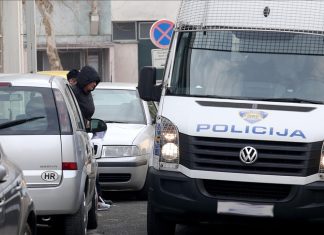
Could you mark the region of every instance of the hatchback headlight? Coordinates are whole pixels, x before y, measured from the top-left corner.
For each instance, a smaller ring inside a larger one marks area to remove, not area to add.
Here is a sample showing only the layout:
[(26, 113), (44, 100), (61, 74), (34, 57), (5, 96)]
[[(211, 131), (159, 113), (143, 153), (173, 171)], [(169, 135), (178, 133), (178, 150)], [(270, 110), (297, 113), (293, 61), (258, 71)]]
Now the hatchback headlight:
[(104, 158), (111, 157), (109, 158), (116, 157), (131, 157), (140, 155), (139, 151), (140, 152), (138, 147), (136, 146), (103, 146), (102, 151), (101, 157)]

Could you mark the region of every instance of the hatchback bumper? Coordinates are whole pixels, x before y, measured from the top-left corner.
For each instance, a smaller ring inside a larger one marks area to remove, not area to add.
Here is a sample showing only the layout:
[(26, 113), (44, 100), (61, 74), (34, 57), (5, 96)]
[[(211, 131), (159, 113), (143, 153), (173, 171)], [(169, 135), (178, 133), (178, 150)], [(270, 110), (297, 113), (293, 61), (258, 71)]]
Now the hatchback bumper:
[(103, 158), (97, 159), (98, 165), (99, 181), (101, 186), (103, 190), (107, 190), (136, 191), (141, 190), (145, 183), (147, 172), (148, 164), (147, 157), (143, 156), (135, 157), (111, 158)]

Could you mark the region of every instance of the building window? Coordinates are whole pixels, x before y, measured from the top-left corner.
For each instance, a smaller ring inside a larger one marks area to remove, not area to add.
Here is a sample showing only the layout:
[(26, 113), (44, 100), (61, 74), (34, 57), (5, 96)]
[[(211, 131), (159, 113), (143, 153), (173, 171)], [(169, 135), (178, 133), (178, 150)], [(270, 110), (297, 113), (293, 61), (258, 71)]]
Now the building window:
[[(63, 70), (80, 69), (81, 67), (81, 51), (59, 51), (59, 55), (63, 69)], [(37, 56), (38, 71), (45, 71), (50, 70), (50, 66), (48, 58), (46, 51), (38, 51)]]
[(150, 32), (151, 26), (152, 26), (154, 22), (140, 22), (138, 23), (139, 27), (139, 39), (150, 39)]
[(116, 41), (124, 41), (128, 40), (129, 41), (133, 41), (137, 39), (136, 36), (136, 23), (134, 22), (114, 22), (112, 23), (113, 27), (113, 40)]
[(103, 50), (99, 50), (93, 49), (92, 50), (88, 50), (86, 56), (86, 63), (84, 63), (91, 66), (99, 73), (100, 77), (103, 77), (103, 66), (104, 68), (103, 61)]
[[(105, 57), (104, 59), (106, 49), (76, 49), (67, 51), (63, 50), (59, 50), (59, 54), (63, 70), (80, 69), (85, 65), (91, 65), (94, 69), (98, 71), (99, 75), (102, 79), (102, 81), (109, 81), (109, 77), (104, 76), (109, 73), (109, 67), (106, 67)], [(37, 71), (47, 71), (51, 70), (47, 54), (45, 50), (39, 50), (37, 53)]]

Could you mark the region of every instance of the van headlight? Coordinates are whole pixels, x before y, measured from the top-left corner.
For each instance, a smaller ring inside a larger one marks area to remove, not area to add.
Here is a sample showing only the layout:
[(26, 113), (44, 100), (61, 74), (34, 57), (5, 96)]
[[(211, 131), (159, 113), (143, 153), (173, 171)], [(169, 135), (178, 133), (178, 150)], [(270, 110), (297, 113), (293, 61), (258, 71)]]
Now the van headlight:
[(131, 157), (140, 155), (140, 152), (138, 147), (136, 146), (103, 146), (102, 151), (101, 157), (104, 158), (123, 157)]
[(155, 136), (154, 151), (154, 155), (160, 157), (156, 158), (154, 163), (153, 161), (153, 165), (156, 169), (173, 170), (177, 169), (179, 165), (179, 133), (177, 127), (169, 120), (163, 117), (161, 117), (156, 124)]

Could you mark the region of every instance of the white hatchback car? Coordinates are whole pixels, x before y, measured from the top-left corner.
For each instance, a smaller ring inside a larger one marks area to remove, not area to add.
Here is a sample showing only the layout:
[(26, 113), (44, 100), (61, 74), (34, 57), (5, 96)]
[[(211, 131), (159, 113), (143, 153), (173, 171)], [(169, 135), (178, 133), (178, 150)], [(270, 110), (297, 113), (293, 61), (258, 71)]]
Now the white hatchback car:
[(93, 92), (95, 108), (94, 118), (98, 118), (105, 121), (107, 125), (107, 131), (101, 135), (94, 136), (92, 140), (96, 154), (100, 184), (103, 191), (137, 191), (140, 197), (145, 198), (147, 193), (146, 182), (149, 159), (152, 157), (153, 151), (154, 126), (157, 109), (156, 105), (152, 102), (147, 102), (140, 99), (136, 88), (136, 84), (101, 82)]

